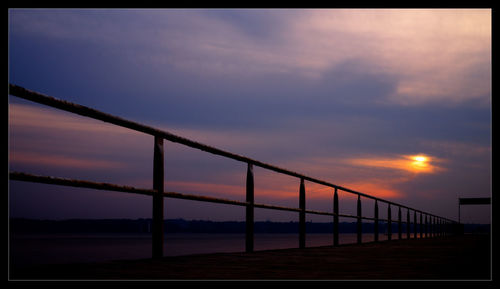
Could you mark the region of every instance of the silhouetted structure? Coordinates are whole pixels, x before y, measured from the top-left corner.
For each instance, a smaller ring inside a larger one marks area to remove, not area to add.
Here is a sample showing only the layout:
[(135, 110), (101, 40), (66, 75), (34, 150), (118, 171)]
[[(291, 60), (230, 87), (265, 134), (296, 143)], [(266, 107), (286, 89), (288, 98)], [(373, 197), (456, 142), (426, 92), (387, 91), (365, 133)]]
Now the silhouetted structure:
[[(152, 252), (153, 258), (159, 258), (163, 256), (163, 242), (164, 235), (163, 220), (164, 216), (163, 207), (163, 198), (176, 198), (241, 206), (246, 207), (246, 252), (253, 252), (254, 208), (262, 208), (295, 212), (299, 213), (299, 248), (305, 248), (306, 232), (306, 214), (333, 216), (333, 245), (338, 246), (338, 217), (353, 218), (357, 220), (357, 241), (361, 244), (362, 236), (362, 220), (373, 221), (376, 225), (375, 240), (378, 240), (378, 222), (387, 222), (389, 240), (392, 230), (392, 221), (391, 206), (398, 207), (398, 226), (402, 221), (400, 212), (402, 208), (407, 210), (407, 238), (410, 239), (410, 211), (414, 212), (413, 230), (415, 238), (417, 234), (417, 213), (420, 213), (420, 229), (424, 228), (426, 237), (431, 237), (447, 235), (454, 232), (455, 221), (397, 203), (352, 190), (332, 183), (295, 172), (256, 160), (219, 149), (151, 127), (118, 117), (87, 107), (51, 97), (9, 83), (9, 94), (28, 100), (137, 131), (154, 136), (153, 189), (146, 189), (107, 183), (101, 183), (83, 180), (78, 180), (36, 175), (18, 172), (9, 172), (10, 180), (24, 181), (115, 191), (140, 194), (152, 196), (153, 202), (152, 236), (153, 240)], [(247, 164), (246, 202), (218, 198), (164, 191), (164, 159), (163, 140), (171, 141)], [(253, 166), (259, 167), (300, 179), (299, 194), (299, 208), (292, 208), (288, 207), (254, 203), (254, 187)], [(306, 196), (305, 181), (331, 187), (334, 191), (334, 212), (306, 210)], [(357, 195), (357, 215), (339, 214), (338, 190)], [(363, 216), (361, 197), (375, 200), (375, 218)], [(378, 202), (388, 203), (388, 219), (381, 219), (378, 215)], [(425, 215), (425, 224), (422, 223), (422, 215)], [(402, 238), (401, 228), (397, 237)]]

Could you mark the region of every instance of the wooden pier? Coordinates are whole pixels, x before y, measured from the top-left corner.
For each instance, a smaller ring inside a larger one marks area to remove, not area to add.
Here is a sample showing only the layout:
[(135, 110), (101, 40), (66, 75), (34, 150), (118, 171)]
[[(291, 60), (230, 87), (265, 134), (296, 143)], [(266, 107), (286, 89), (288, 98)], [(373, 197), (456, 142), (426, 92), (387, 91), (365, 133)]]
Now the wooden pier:
[[(167, 280), (212, 279), (329, 279), (333, 280), (370, 279), (490, 279), (491, 257), (490, 238), (486, 236), (460, 236), (460, 224), (455, 221), (429, 212), (353, 190), (330, 182), (207, 145), (161, 130), (80, 105), (35, 92), (9, 83), (9, 94), (23, 99), (147, 134), (154, 140), (152, 188), (141, 188), (77, 179), (70, 179), (9, 171), (9, 181), (19, 181), (147, 195), (152, 197), (152, 251), (150, 259), (87, 264), (50, 265), (34, 267), (9, 267), (9, 278), (14, 280), (35, 279), (105, 279), (136, 280), (163, 279)], [(164, 200), (169, 198), (224, 204), (245, 208), (246, 213), (245, 252), (175, 257), (164, 257)], [(233, 200), (168, 191), (164, 184), (164, 147), (164, 140), (196, 149), (242, 163), (246, 169), (246, 201)], [(299, 224), (298, 248), (254, 252), (254, 208), (294, 212), (298, 214)], [(298, 207), (286, 207), (254, 202), (254, 181), (253, 167), (258, 167), (295, 178), (298, 182)], [(306, 248), (306, 215), (323, 215), (333, 218), (332, 247)], [(308, 183), (324, 186), (332, 192), (333, 211), (319, 211), (307, 209), (306, 204)], [(390, 235), (393, 221), (398, 224), (398, 240), (368, 243), (362, 243), (362, 223), (367, 221), (375, 224), (374, 239), (378, 241), (379, 223), (387, 223)], [(357, 224), (357, 243), (353, 245), (339, 245), (339, 217), (355, 219)], [(357, 197), (356, 215), (342, 213), (339, 209), (342, 205), (339, 199), (339, 190)], [(366, 214), (372, 208), (362, 207), (362, 199), (374, 200), (374, 218)], [(387, 218), (379, 218), (379, 204), (387, 204)], [(402, 213), (406, 213), (406, 239), (403, 238)], [(393, 218), (392, 209), (397, 210), (397, 218)]]
[(273, 250), (252, 252), (228, 253), (167, 257), (159, 259), (148, 259), (81, 264), (39, 266), (28, 268), (10, 268), (11, 279), (18, 280), (155, 280), (491, 280), (491, 242), (489, 235), (465, 235), (423, 239), (408, 239), (358, 244), (342, 245), (338, 247), (322, 247)]

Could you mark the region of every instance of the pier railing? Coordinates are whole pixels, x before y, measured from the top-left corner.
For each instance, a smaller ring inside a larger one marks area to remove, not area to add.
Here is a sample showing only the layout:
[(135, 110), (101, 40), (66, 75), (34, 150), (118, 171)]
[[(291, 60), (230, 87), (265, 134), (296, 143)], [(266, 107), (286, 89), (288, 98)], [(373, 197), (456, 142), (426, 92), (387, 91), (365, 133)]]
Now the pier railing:
[[(247, 252), (252, 252), (254, 248), (254, 208), (260, 208), (296, 212), (299, 216), (299, 237), (298, 244), (299, 248), (306, 248), (306, 214), (324, 215), (333, 217), (333, 246), (339, 246), (339, 217), (356, 219), (357, 225), (357, 242), (362, 243), (362, 221), (366, 220), (374, 222), (374, 241), (379, 241), (379, 222), (387, 222), (388, 241), (392, 238), (392, 222), (398, 222), (398, 240), (403, 238), (402, 224), (406, 222), (406, 238), (412, 238), (411, 225), (413, 225), (413, 238), (417, 238), (418, 231), (421, 238), (442, 236), (454, 233), (457, 222), (421, 210), (363, 193), (283, 168), (219, 149), (148, 126), (112, 115), (84, 106), (59, 99), (26, 89), (17, 85), (9, 84), (9, 95), (14, 96), (69, 112), (99, 120), (150, 135), (154, 138), (153, 176), (152, 189), (139, 188), (114, 184), (46, 176), (35, 175), (22, 172), (9, 172), (10, 180), (31, 182), (130, 193), (152, 196), (152, 258), (161, 258), (163, 254), (164, 232), (164, 198), (174, 198), (239, 206), (246, 207), (246, 236), (245, 247)], [(227, 199), (165, 191), (164, 186), (164, 153), (163, 144), (164, 140), (177, 143), (247, 164), (246, 179), (246, 202)], [(253, 170), (255, 166), (300, 179), (298, 192), (299, 202), (298, 208), (254, 203), (254, 179)], [(306, 210), (306, 192), (305, 181), (332, 188), (333, 212)], [(352, 215), (339, 213), (339, 191), (357, 195), (357, 215)], [(362, 216), (362, 198), (374, 200), (374, 217)], [(379, 202), (387, 204), (387, 219), (379, 217)], [(396, 220), (392, 220), (392, 208), (396, 208), (398, 212)], [(402, 217), (402, 209), (406, 211), (406, 221)], [(413, 213), (413, 221), (410, 219)]]

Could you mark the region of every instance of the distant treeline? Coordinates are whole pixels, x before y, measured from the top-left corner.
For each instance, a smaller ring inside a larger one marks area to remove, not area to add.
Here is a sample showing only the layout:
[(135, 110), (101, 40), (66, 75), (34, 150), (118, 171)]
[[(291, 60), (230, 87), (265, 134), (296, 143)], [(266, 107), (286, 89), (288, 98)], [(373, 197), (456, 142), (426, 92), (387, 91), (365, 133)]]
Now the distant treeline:
[[(40, 220), (32, 219), (14, 218), (10, 220), (10, 232), (13, 233), (149, 233), (151, 230), (151, 219), (79, 219), (57, 220)], [(245, 233), (245, 221), (214, 221), (196, 220), (170, 219), (164, 221), (164, 228), (166, 233)], [(269, 221), (259, 222), (254, 222), (254, 233), (298, 233), (299, 226), (298, 222), (273, 222)], [(333, 223), (324, 223), (306, 222), (306, 233), (333, 233)], [(465, 232), (489, 232), (490, 228), (489, 224), (465, 224)], [(357, 228), (355, 222), (340, 222), (339, 227), (339, 233), (356, 233)], [(362, 229), (364, 233), (373, 233), (374, 229), (374, 223), (362, 223)], [(379, 222), (379, 232), (384, 234), (387, 230), (387, 223)], [(398, 227), (397, 223), (392, 222), (392, 232), (395, 233)], [(402, 223), (403, 232), (406, 232), (406, 224)], [(413, 225), (411, 225), (411, 230), (413, 233)]]

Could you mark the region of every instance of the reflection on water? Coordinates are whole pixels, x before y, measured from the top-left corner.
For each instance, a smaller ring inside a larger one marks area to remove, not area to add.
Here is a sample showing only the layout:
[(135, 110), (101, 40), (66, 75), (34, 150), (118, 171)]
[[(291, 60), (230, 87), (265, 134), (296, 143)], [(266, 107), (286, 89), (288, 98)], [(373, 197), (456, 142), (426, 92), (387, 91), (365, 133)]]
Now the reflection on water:
[[(24, 234), (11, 234), (9, 248), (11, 264), (18, 266), (37, 264), (95, 262), (125, 259), (138, 259), (151, 257), (151, 236), (146, 234)], [(243, 252), (245, 248), (245, 234), (203, 234), (185, 233), (183, 234), (166, 234), (165, 239), (164, 255), (169, 256), (223, 252)], [(298, 234), (255, 234), (255, 250), (262, 250), (292, 248), (298, 248)], [(306, 239), (306, 247), (325, 246), (330, 246), (334, 243), (332, 234), (307, 234)], [(356, 243), (356, 234), (339, 234), (339, 244)], [(372, 242), (374, 238), (373, 234), (363, 234), (363, 242)], [(387, 240), (387, 235), (379, 234), (379, 241)], [(397, 239), (397, 234), (393, 234), (393, 239)]]

